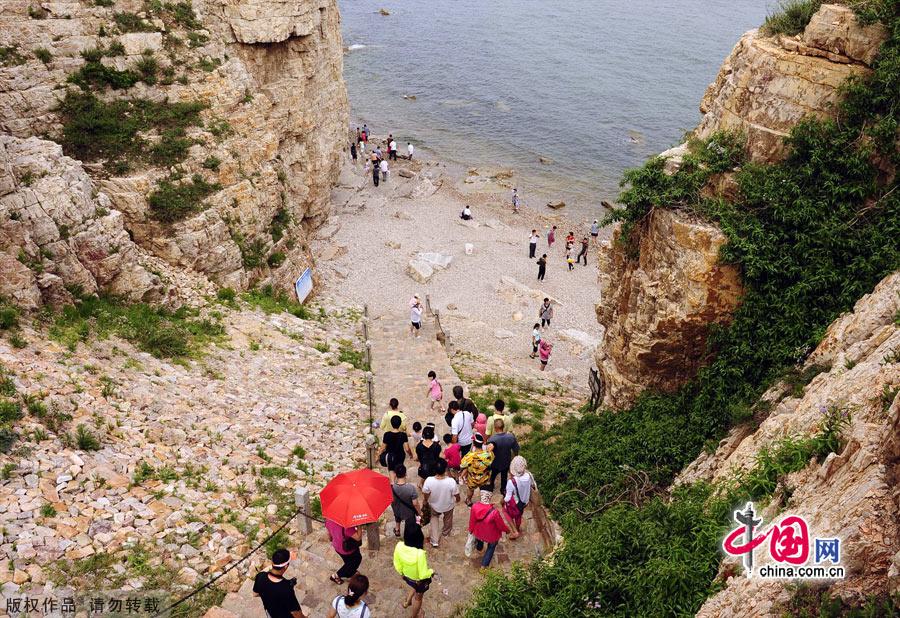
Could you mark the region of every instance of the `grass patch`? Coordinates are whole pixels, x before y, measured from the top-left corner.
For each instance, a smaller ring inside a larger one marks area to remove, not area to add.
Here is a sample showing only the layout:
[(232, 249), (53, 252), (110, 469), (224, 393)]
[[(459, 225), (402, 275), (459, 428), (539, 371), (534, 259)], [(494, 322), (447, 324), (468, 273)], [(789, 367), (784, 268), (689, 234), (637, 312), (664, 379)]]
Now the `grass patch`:
[(222, 188), (218, 183), (208, 183), (199, 175), (195, 174), (190, 180), (176, 183), (172, 177), (159, 182), (156, 189), (150, 194), (148, 200), (151, 217), (156, 220), (163, 223), (174, 223), (206, 208), (204, 199)]
[(113, 16), (113, 20), (121, 33), (140, 32), (157, 32), (156, 26), (141, 18), (137, 14), (130, 12), (116, 12)]
[[(58, 109), (63, 125), (63, 132), (60, 141), (67, 155), (89, 162), (105, 159), (114, 171), (127, 171), (134, 162), (173, 165), (183, 160), (186, 155), (186, 147), (172, 147), (168, 143), (183, 136), (188, 127), (200, 124), (199, 113), (206, 107), (198, 103), (172, 103), (167, 101), (155, 102), (144, 99), (133, 99), (105, 102), (90, 93), (78, 93), (69, 91)], [(158, 144), (151, 146), (141, 133), (152, 130), (160, 131), (162, 138)]]
[(788, 36), (793, 36), (804, 31), (814, 14), (818, 11), (822, 4), (822, 0), (782, 0), (775, 11), (767, 16), (761, 28), (762, 33), (769, 36), (780, 34)]
[(46, 65), (50, 63), (52, 59), (52, 55), (50, 51), (45, 48), (41, 47), (33, 50), (32, 54), (33, 53), (36, 58)]
[(270, 268), (278, 268), (283, 264), (286, 259), (286, 255), (282, 252), (276, 251), (269, 255), (266, 261)]
[(269, 229), (273, 242), (277, 243), (279, 241), (283, 238), (285, 231), (290, 225), (292, 221), (290, 213), (285, 208), (280, 208), (273, 217)]
[(252, 306), (256, 307), (269, 314), (285, 312), (305, 320), (311, 319), (311, 314), (308, 308), (290, 298), (285, 292), (276, 289), (271, 285), (266, 285), (261, 288), (250, 290), (242, 295), (243, 299)]
[(226, 329), (217, 321), (200, 317), (198, 311), (185, 307), (174, 311), (142, 303), (128, 304), (109, 296), (99, 297), (93, 296), (80, 299), (75, 305), (65, 307), (53, 317), (50, 332), (51, 337), (74, 350), (79, 342), (86, 342), (92, 335), (102, 339), (114, 334), (133, 343), (140, 349), (158, 358), (182, 359), (197, 356), (208, 344), (224, 340)]
[(0, 65), (7, 67), (22, 65), (26, 62), (25, 55), (21, 54), (17, 45), (12, 45), (10, 46), (0, 46)]
[(266, 263), (265, 258), (267, 247), (266, 242), (258, 238), (249, 241), (241, 233), (232, 233), (232, 239), (238, 247), (241, 253), (243, 266), (247, 269), (253, 269), (261, 267)]

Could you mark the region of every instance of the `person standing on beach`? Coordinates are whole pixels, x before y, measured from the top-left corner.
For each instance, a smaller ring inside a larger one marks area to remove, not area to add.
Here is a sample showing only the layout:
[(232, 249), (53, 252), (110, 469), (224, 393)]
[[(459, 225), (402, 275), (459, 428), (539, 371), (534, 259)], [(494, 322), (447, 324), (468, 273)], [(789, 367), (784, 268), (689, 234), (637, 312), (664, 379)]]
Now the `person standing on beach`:
[(576, 263), (580, 263), (583, 257), (584, 266), (588, 266), (587, 259), (587, 254), (589, 243), (588, 237), (584, 237), (581, 241), (581, 249), (576, 259)]
[(372, 157), (372, 162), (373, 170), (372, 168), (373, 180), (374, 186), (378, 187), (380, 178), (380, 172), (378, 160), (377, 155), (373, 154)]
[(575, 260), (572, 256), (572, 249), (567, 247), (566, 252), (566, 261), (569, 271), (574, 270), (574, 264)]
[(350, 154), (353, 162), (356, 163), (357, 161), (357, 152), (356, 143), (351, 141), (350, 146)]
[(414, 147), (409, 141), (407, 145), (408, 156), (408, 160), (412, 161), (414, 153)]
[(549, 327), (554, 314), (554, 310), (549, 298), (544, 298), (542, 304), (539, 309), (539, 317), (541, 321), (541, 327)]
[(418, 300), (410, 309), (410, 321), (411, 319), (410, 333), (418, 339), (420, 335), (419, 332), (421, 328), (422, 312), (422, 307)]
[(380, 163), (380, 168), (382, 176), (382, 181), (385, 182), (387, 181), (389, 172), (388, 167), (388, 161), (383, 159)]
[(392, 161), (397, 159), (397, 145), (391, 134), (389, 137), (389, 144), (388, 148), (389, 152), (389, 157)]
[(552, 248), (552, 246), (555, 241), (555, 235), (557, 227), (557, 226), (554, 225), (547, 234), (548, 248)]
[(594, 241), (596, 242), (598, 239), (600, 228), (599, 222), (596, 218), (592, 223), (590, 230), (590, 234)]
[(370, 133), (368, 129), (366, 124), (364, 123), (361, 136), (363, 141), (367, 142), (369, 134)]
[[(512, 192), (512, 204), (514, 213), (519, 213), (519, 198), (517, 188), (514, 188)], [(534, 257), (533, 255), (530, 257)]]
[(535, 229), (533, 229), (530, 236), (529, 241), (529, 258), (534, 259), (536, 252), (537, 245), (539, 240), (539, 237)]
[(532, 337), (532, 352), (529, 358), (533, 359), (536, 357), (541, 339), (540, 323), (535, 323), (533, 328)]
[(543, 281), (545, 276), (546, 270), (547, 258), (547, 254), (543, 254), (542, 257), (537, 260), (538, 268), (538, 273), (537, 278), (539, 281)]
[(573, 232), (570, 231), (566, 237), (566, 247), (567, 249), (571, 249), (574, 245), (575, 240), (575, 236)]

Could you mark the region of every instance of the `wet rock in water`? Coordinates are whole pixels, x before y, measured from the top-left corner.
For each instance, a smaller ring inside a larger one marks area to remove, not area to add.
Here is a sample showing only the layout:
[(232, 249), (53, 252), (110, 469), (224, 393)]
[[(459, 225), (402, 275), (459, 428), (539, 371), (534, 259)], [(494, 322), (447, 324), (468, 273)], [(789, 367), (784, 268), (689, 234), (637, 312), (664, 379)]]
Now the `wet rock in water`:
[(560, 200), (555, 200), (557, 201), (551, 201), (547, 203), (547, 206), (552, 209), (557, 210), (565, 207), (566, 205), (564, 201)]
[(403, 98), (407, 100), (417, 100), (417, 96), (415, 95), (403, 95)]
[(411, 278), (420, 283), (427, 283), (433, 275), (434, 271), (431, 265), (423, 261), (414, 259), (409, 261), (407, 271), (407, 273)]
[(555, 162), (551, 159), (552, 158), (542, 156), (540, 157), (539, 158), (539, 162), (544, 165), (549, 165)]
[(391, 14), (390, 13), (387, 9), (383, 8), (382, 8), (378, 11), (380, 15), (384, 16), (388, 16)]

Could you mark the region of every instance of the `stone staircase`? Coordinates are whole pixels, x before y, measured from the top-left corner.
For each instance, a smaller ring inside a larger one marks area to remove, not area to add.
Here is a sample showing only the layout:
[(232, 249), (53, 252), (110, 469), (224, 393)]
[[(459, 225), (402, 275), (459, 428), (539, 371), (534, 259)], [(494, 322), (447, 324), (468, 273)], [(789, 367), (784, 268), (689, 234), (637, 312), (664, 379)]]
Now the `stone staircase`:
[[(417, 340), (409, 334), (409, 322), (399, 313), (373, 317), (369, 324), (376, 403), (375, 420), (380, 420), (390, 398), (397, 396), (411, 426), (413, 421), (434, 422), (440, 436), (448, 430), (442, 413), (430, 410), (427, 372), (434, 369), (444, 387), (446, 404), (453, 386), (461, 383), (453, 370), (443, 345), (438, 341), (433, 320), (426, 320)], [(425, 595), (424, 616), (431, 618), (445, 618), (453, 615), (458, 606), (466, 604), (484, 576), (479, 573), (481, 555), (476, 552), (470, 559), (463, 554), (470, 511), (463, 501), (455, 508), (452, 534), (436, 550), (426, 542), (429, 566), (436, 571), (431, 588)], [(325, 617), (333, 597), (346, 591), (328, 580), (340, 563), (321, 524), (315, 523), (312, 534), (304, 537), (292, 534), (292, 545), (299, 558), (293, 562), (287, 576), (297, 578), (297, 593), (306, 615), (316, 617)], [(405, 616), (402, 606), (409, 589), (393, 568), (393, 550), (397, 540), (393, 535), (393, 519), (390, 508), (380, 522), (380, 550), (369, 549), (365, 542), (360, 572), (370, 578), (370, 591), (366, 598), (375, 616)], [(542, 555), (555, 534), (548, 526), (543, 510), (528, 508), (523, 523), (523, 536), (513, 541), (504, 538), (497, 549), (491, 568), (505, 570), (514, 562), (527, 562)], [(252, 580), (247, 579), (237, 592), (228, 593), (220, 608), (211, 609), (206, 618), (256, 618), (264, 615), (260, 601), (252, 594)], [(410, 480), (418, 480), (414, 462), (408, 462)], [(535, 519), (535, 512), (543, 518), (541, 527)], [(501, 498), (497, 492), (493, 500), (498, 504)]]

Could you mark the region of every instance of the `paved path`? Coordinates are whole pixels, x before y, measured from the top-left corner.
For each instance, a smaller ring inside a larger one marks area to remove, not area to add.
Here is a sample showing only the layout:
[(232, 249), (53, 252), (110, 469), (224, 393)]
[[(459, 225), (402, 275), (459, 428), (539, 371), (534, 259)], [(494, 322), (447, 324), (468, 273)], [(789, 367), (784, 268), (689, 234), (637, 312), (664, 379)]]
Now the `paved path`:
[[(427, 391), (429, 370), (435, 370), (449, 397), (452, 386), (461, 383), (452, 369), (444, 348), (436, 339), (433, 320), (427, 318), (418, 340), (410, 337), (407, 317), (399, 312), (395, 315), (372, 316), (369, 333), (375, 378), (376, 420), (380, 419), (391, 397), (398, 397), (410, 425), (413, 421), (434, 422), (442, 436), (447, 426), (441, 413), (430, 411)], [(453, 533), (435, 550), (425, 539), (429, 565), (436, 572), (431, 588), (425, 595), (424, 616), (428, 618), (445, 618), (452, 615), (456, 607), (469, 601), (473, 589), (483, 580), (479, 570), (481, 555), (477, 553), (466, 559), (464, 551), (470, 509), (461, 501), (455, 509)], [(331, 600), (344, 590), (327, 579), (341, 563), (331, 549), (321, 525), (316, 524), (312, 535), (299, 541), (299, 557), (288, 576), (298, 577), (297, 590), (307, 614), (314, 617), (325, 616)], [(393, 535), (393, 518), (390, 508), (383, 519), (380, 551), (363, 550), (363, 561), (359, 571), (370, 578), (370, 592), (367, 599), (375, 615), (399, 618), (409, 615), (401, 606), (409, 589), (393, 568), (392, 556), (396, 540)], [(513, 542), (504, 537), (498, 548), (491, 567), (507, 570), (513, 561), (529, 561), (543, 552), (543, 543), (529, 507), (525, 516), (523, 536)], [(252, 596), (252, 582), (246, 581), (240, 592), (229, 594), (222, 607), (243, 618), (262, 616), (259, 600)], [(409, 479), (418, 479), (414, 462), (409, 461)]]

